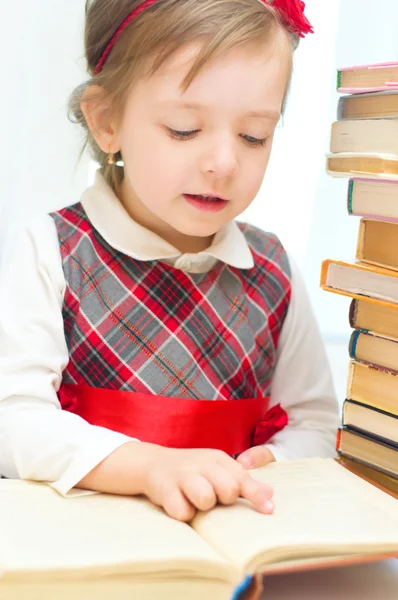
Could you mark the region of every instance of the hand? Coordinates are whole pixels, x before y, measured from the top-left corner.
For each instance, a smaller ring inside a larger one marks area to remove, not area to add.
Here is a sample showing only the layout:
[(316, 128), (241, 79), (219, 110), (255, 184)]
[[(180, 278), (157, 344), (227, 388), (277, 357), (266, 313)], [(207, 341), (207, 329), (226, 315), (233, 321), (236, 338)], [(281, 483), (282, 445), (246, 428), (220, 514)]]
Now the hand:
[(154, 503), (163, 507), (168, 515), (178, 520), (188, 521), (193, 518), (197, 510), (206, 511), (214, 507), (218, 502), (225, 505), (234, 504), (239, 497), (247, 499), (257, 511), (268, 514), (273, 512), (272, 487), (254, 480), (243, 466), (222, 451), (211, 449), (172, 449), (150, 444), (141, 444), (141, 454), (143, 461), (141, 465), (141, 485), (143, 493)]
[(236, 461), (243, 465), (246, 469), (250, 469), (259, 467), (264, 466), (272, 462), (275, 462), (275, 458), (271, 451), (265, 446), (261, 445), (250, 448), (241, 454), (240, 454)]

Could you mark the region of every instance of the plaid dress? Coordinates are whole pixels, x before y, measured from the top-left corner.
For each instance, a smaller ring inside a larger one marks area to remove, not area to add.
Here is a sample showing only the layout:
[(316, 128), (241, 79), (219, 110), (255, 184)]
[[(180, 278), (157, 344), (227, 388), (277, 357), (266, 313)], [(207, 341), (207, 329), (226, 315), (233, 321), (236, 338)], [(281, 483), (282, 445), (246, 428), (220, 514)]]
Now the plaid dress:
[(63, 373), (63, 383), (200, 400), (227, 400), (269, 396), (276, 360), (276, 351), (279, 337), (289, 305), (291, 290), (290, 268), (284, 248), (275, 236), (250, 225), (238, 224), (253, 254), (255, 266), (246, 270), (232, 267), (220, 261), (207, 273), (195, 274), (183, 272), (158, 260), (143, 261), (132, 258), (110, 246), (89, 221), (81, 202), (52, 214), (58, 234), (66, 284), (63, 308), (64, 329), (69, 356), (69, 362)]

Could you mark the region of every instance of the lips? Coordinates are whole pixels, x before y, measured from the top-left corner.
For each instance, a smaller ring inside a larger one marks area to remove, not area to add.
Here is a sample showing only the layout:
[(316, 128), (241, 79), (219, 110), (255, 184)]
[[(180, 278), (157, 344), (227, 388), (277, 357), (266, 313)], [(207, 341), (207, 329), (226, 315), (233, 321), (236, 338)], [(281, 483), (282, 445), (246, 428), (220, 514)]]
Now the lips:
[(203, 195), (183, 194), (183, 196), (188, 203), (198, 209), (202, 211), (216, 212), (223, 210), (228, 203), (228, 201), (222, 198), (211, 195)]
[(202, 195), (186, 194), (189, 196), (195, 198), (199, 200), (210, 201), (210, 202), (215, 201), (219, 201), (226, 202), (227, 200), (223, 198), (213, 195)]

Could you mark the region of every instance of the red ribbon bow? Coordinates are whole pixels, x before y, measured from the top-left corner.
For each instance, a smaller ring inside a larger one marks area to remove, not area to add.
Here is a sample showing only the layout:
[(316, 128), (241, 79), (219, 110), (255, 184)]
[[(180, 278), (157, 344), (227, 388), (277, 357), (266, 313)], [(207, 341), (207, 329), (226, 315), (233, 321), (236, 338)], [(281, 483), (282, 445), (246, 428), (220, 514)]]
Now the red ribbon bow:
[(263, 0), (264, 3), (269, 5), (279, 12), (285, 25), (294, 33), (303, 38), (307, 33), (314, 33), (312, 26), (304, 14), (305, 8), (305, 3), (301, 0), (275, 0), (271, 3), (266, 0)]
[(280, 404), (278, 404), (268, 410), (264, 416), (262, 421), (259, 422), (255, 430), (253, 441), (254, 446), (262, 445), (268, 442), (273, 436), (284, 428), (288, 423), (288, 418), (287, 414), (283, 409)]

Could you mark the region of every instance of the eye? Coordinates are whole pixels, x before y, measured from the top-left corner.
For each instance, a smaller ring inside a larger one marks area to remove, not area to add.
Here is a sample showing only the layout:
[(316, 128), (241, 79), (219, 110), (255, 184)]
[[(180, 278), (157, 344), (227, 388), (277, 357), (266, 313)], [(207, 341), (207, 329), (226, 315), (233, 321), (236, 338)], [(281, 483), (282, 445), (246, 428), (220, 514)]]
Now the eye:
[[(167, 128), (169, 133), (172, 138), (180, 140), (188, 140), (193, 138), (201, 130), (180, 131), (169, 128)], [(255, 147), (264, 147), (266, 143), (267, 139), (261, 139), (255, 138), (251, 136), (245, 135), (241, 135), (242, 139), (250, 146)]]
[(187, 140), (192, 138), (195, 134), (199, 132), (199, 130), (183, 131), (174, 130), (170, 128), (168, 128), (168, 130), (170, 134), (174, 139), (183, 140)]
[(260, 139), (252, 137), (247, 135), (242, 135), (244, 136), (240, 136), (251, 146), (258, 147), (264, 147), (266, 143), (267, 140), (264, 138), (265, 139)]

